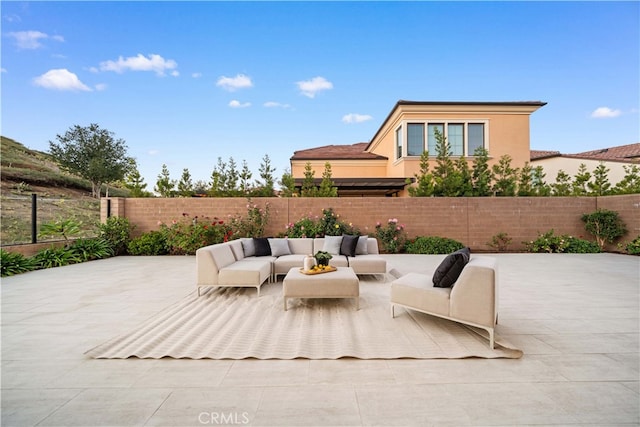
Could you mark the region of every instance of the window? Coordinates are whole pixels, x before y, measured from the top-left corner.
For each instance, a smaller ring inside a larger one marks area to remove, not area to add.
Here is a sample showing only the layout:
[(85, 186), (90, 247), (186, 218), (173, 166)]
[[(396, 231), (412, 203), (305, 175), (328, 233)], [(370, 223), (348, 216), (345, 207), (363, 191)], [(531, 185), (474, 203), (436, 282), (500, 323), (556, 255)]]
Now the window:
[(424, 150), (424, 124), (420, 123), (409, 123), (407, 126), (407, 156), (420, 156)]
[(449, 144), (450, 150), (450, 154), (454, 156), (462, 156), (464, 153), (464, 124), (448, 124), (447, 141)]
[(484, 124), (480, 123), (468, 123), (468, 147), (467, 156), (473, 156), (477, 148), (485, 146), (484, 141)]
[(434, 124), (430, 123), (428, 126), (428, 143), (427, 148), (430, 156), (437, 157), (437, 147), (436, 130), (442, 135), (444, 135), (444, 124)]
[(396, 131), (396, 157), (397, 159), (402, 158), (402, 127), (399, 127)]
[[(487, 148), (487, 132), (488, 121), (462, 122), (453, 120), (449, 122), (415, 122), (402, 124), (395, 130), (396, 152), (396, 160), (406, 156), (418, 157), (427, 149), (430, 157), (435, 158), (438, 154), (436, 133), (438, 133), (444, 137), (449, 146), (451, 156), (473, 156), (475, 151), (479, 147)], [(404, 141), (406, 134), (406, 147)]]

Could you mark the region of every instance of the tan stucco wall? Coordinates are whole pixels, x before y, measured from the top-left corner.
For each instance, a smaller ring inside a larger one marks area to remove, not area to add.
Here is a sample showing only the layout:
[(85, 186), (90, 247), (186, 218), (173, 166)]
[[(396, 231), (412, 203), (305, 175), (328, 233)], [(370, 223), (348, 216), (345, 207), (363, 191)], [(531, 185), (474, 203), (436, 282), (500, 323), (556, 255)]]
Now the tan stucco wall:
[[(536, 105), (497, 105), (493, 104), (479, 105), (411, 105), (399, 104), (393, 110), (372, 139), (368, 152), (388, 158), (387, 162), (379, 161), (351, 160), (347, 161), (329, 160), (332, 170), (332, 178), (379, 177), (409, 178), (419, 173), (420, 167), (420, 156), (396, 158), (396, 129), (400, 126), (404, 127), (403, 137), (404, 153), (406, 153), (406, 124), (420, 122), (438, 122), (459, 123), (480, 122), (487, 126), (485, 145), (489, 152), (490, 165), (497, 163), (502, 156), (509, 155), (512, 159), (511, 166), (520, 169), (530, 158), (530, 115), (540, 107)], [(303, 178), (306, 160), (291, 161), (292, 174), (296, 178)], [(317, 179), (322, 176), (326, 160), (316, 160), (310, 162)], [(436, 165), (435, 157), (437, 153), (430, 153), (430, 170), (433, 171)], [(473, 157), (467, 156), (468, 161), (471, 167)], [(406, 196), (406, 191), (402, 191), (400, 196)]]
[[(563, 157), (555, 157), (539, 160), (535, 160), (531, 162), (533, 167), (542, 166), (546, 175), (545, 180), (548, 184), (552, 184), (556, 182), (556, 178), (559, 170), (562, 170), (572, 178), (577, 174), (580, 164), (585, 164), (587, 169), (593, 176), (593, 172), (600, 163), (600, 161), (592, 160)], [(613, 186), (624, 178), (625, 174), (623, 166), (629, 167), (631, 164), (627, 163), (607, 161), (603, 162), (609, 170), (608, 175), (608, 179), (612, 186)]]

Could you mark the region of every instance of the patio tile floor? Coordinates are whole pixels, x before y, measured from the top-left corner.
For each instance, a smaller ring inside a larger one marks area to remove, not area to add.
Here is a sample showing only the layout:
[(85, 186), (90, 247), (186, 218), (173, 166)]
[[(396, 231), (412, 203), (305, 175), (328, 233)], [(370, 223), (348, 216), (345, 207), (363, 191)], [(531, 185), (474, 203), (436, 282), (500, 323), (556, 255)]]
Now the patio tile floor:
[[(2, 426), (200, 426), (231, 425), (321, 426), (396, 425), (638, 425), (640, 421), (640, 337), (640, 258), (613, 254), (568, 255), (548, 254), (490, 254), (498, 258), (500, 269), (500, 317), (497, 332), (525, 351), (522, 359), (402, 360), (139, 360), (93, 360), (83, 355), (86, 350), (132, 328), (195, 289), (195, 257), (121, 257), (29, 273), (2, 279), (1, 292), (1, 422)], [(385, 255), (390, 266), (403, 273), (410, 271), (431, 273), (443, 256)]]

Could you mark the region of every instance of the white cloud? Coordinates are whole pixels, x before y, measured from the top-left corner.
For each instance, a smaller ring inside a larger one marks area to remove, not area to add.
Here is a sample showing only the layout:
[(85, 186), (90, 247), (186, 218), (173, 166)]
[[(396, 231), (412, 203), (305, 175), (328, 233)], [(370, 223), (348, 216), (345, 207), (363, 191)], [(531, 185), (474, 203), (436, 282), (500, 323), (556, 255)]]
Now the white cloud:
[(35, 78), (33, 81), (35, 85), (48, 89), (59, 90), (64, 91), (68, 90), (73, 91), (90, 91), (92, 90), (78, 79), (77, 75), (65, 69), (53, 69), (40, 76)]
[(229, 107), (234, 108), (246, 108), (251, 106), (251, 104), (250, 102), (242, 103), (240, 101), (236, 100), (233, 100), (228, 103)]
[(50, 36), (45, 33), (38, 31), (33, 31), (29, 31), (11, 32), (6, 35), (13, 37), (15, 41), (18, 48), (23, 49), (37, 49), (43, 47), (42, 40), (51, 39), (60, 42), (64, 42), (64, 37), (55, 35), (54, 36)]
[(591, 113), (591, 118), (614, 118), (619, 116), (623, 113), (620, 110), (616, 109), (612, 109), (608, 107), (599, 107)]
[(100, 63), (100, 71), (113, 71), (117, 73), (122, 73), (128, 70), (133, 71), (153, 71), (159, 76), (164, 76), (166, 70), (173, 70), (170, 75), (177, 76), (177, 63), (173, 60), (167, 60), (157, 54), (151, 54), (147, 57), (141, 54), (136, 55), (138, 56), (125, 58), (120, 56), (117, 61), (104, 61)]
[(251, 78), (243, 74), (239, 74), (234, 77), (230, 77), (222, 76), (217, 80), (216, 85), (224, 89), (232, 92), (238, 89), (249, 88), (253, 86)]
[(0, 67), (0, 72), (3, 73), (7, 73), (7, 71), (3, 66), (1, 69)]
[(202, 73), (198, 72), (195, 72), (191, 74), (192, 78), (198, 78), (202, 77)]
[(155, 156), (159, 154), (159, 150), (155, 149), (153, 149), (148, 151), (148, 154), (152, 156)]
[(178, 77), (180, 75), (179, 71), (175, 70), (171, 72), (171, 76), (176, 77)]
[(348, 124), (357, 123), (361, 123), (367, 121), (372, 120), (373, 117), (369, 115), (366, 115), (354, 113), (350, 113), (342, 117), (342, 122)]
[(300, 81), (296, 83), (303, 96), (306, 96), (310, 98), (314, 98), (319, 91), (332, 89), (334, 85), (323, 77), (318, 76), (308, 80), (304, 81)]
[(263, 104), (264, 107), (269, 108), (279, 108), (288, 109), (292, 107), (288, 104), (284, 104), (277, 102), (272, 101), (268, 101)]
[(97, 91), (102, 91), (106, 90), (107, 86), (107, 84), (101, 83), (99, 84), (97, 84), (94, 86)]

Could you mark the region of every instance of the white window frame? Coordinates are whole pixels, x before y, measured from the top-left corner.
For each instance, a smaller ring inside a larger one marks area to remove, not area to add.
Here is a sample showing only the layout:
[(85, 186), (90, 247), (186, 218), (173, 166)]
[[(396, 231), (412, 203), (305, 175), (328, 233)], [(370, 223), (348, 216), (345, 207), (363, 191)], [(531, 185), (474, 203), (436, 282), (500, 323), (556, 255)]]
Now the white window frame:
[[(431, 124), (443, 124), (444, 135), (448, 140), (448, 124), (463, 124), (463, 157), (473, 157), (473, 153), (468, 153), (468, 139), (469, 135), (468, 128), (469, 124), (484, 124), (484, 148), (489, 152), (489, 119), (471, 119), (457, 118), (455, 119), (441, 119), (419, 120), (403, 120), (401, 124), (395, 129), (394, 138), (394, 150), (396, 153), (396, 160), (403, 158), (414, 158), (420, 156), (408, 156), (408, 124), (424, 124), (423, 141), (423, 151), (427, 149), (428, 137), (428, 126)], [(397, 140), (398, 130), (400, 130), (402, 150), (402, 156), (398, 156), (398, 142)], [(429, 152), (429, 158), (436, 157), (436, 153)], [(461, 157), (458, 155), (452, 155), (452, 157)]]

